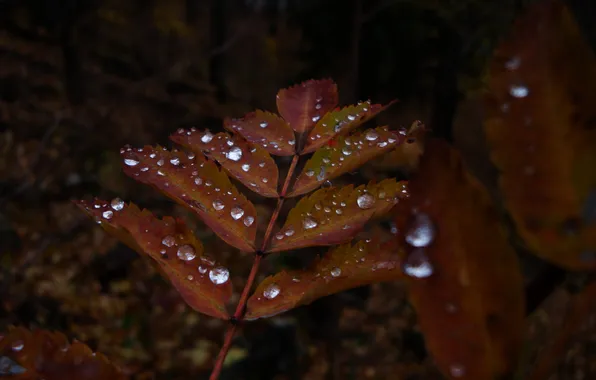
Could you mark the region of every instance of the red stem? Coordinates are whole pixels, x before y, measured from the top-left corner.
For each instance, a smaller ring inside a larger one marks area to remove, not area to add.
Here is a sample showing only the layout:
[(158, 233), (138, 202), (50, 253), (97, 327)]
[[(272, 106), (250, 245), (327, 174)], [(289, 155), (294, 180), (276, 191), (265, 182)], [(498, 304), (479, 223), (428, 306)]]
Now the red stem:
[(260, 251), (255, 252), (253, 264), (249, 275), (242, 292), (234, 314), (230, 324), (226, 331), (223, 344), (216, 359), (215, 364), (210, 376), (209, 380), (217, 380), (222, 370), (225, 359), (230, 348), (234, 337), (240, 323), (242, 322), (246, 308), (246, 305), (262, 259), (264, 251), (269, 243), (270, 237), (280, 212), (287, 191), (299, 159), (299, 155), (294, 155), (287, 174), (275, 209), (270, 218), (262, 243)]

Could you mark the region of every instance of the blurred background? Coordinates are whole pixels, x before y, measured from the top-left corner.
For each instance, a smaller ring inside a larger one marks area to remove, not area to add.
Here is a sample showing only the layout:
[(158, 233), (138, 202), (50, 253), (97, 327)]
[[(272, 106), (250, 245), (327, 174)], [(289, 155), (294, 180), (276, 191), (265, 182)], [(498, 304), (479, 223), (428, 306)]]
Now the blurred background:
[[(132, 251), (104, 233), (71, 204), (71, 200), (95, 195), (107, 199), (117, 196), (135, 202), (159, 214), (188, 216), (185, 210), (121, 174), (118, 150), (124, 145), (170, 145), (167, 137), (179, 127), (220, 128), (224, 117), (238, 117), (256, 108), (274, 111), (277, 90), (310, 78), (332, 78), (338, 83), (342, 105), (368, 99), (381, 104), (397, 98), (400, 102), (378, 117), (378, 125), (407, 126), (419, 118), (437, 135), (449, 139), (460, 149), (472, 170), (494, 193), (496, 178), (488, 159), (482, 131), (482, 112), (478, 96), (483, 87), (485, 66), (497, 42), (505, 36), (513, 20), (528, 1), (493, 0), (0, 0), (0, 331), (12, 324), (60, 330), (102, 352), (137, 379), (207, 379), (226, 326), (223, 322), (198, 315), (186, 306), (173, 288)], [(386, 283), (342, 293), (272, 319), (249, 324), (235, 340), (221, 379), (429, 379), (436, 376), (401, 283)], [(190, 219), (199, 235), (231, 270), (235, 287), (240, 290), (250, 266), (250, 260), (220, 242), (195, 219)], [(570, 0), (569, 4), (587, 40), (596, 50), (596, 1)], [(403, 170), (378, 161), (359, 174), (366, 179)], [(569, 377), (588, 364), (585, 360), (568, 364)], [(265, 272), (286, 264), (283, 258), (265, 265)], [(540, 338), (542, 328), (539, 322), (531, 330)], [(258, 205), (267, 213), (267, 203)]]

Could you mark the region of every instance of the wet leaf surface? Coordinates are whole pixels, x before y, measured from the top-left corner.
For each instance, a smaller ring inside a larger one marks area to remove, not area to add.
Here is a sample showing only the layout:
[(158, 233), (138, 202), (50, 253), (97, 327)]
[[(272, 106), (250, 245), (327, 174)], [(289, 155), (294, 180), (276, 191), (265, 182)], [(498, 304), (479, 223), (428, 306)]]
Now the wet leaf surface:
[(39, 379), (54, 380), (70, 379), (91, 380), (123, 380), (127, 378), (118, 368), (111, 364), (105, 356), (99, 353), (95, 353), (85, 344), (76, 341), (71, 344), (63, 334), (38, 329), (30, 331), (21, 327), (17, 327), (0, 336), (0, 377), (17, 380), (35, 380)]
[(301, 270), (283, 271), (267, 278), (260, 284), (248, 301), (246, 319), (250, 320), (273, 316), (299, 306), (308, 304), (319, 298), (353, 288), (378, 282), (395, 280), (402, 277), (401, 271), (399, 267), (400, 262), (395, 243), (391, 241), (382, 244), (377, 241), (367, 240), (341, 245), (332, 249), (322, 258), (315, 261), (309, 269)]
[(214, 159), (231, 175), (250, 189), (265, 197), (277, 197), (278, 171), (276, 163), (265, 149), (257, 145), (252, 145), (242, 138), (236, 135), (232, 136), (226, 133), (218, 133), (214, 135), (209, 131), (186, 130), (180, 130), (171, 136), (172, 140), (190, 149), (199, 155), (204, 154)]
[(115, 199), (110, 202), (96, 199), (92, 202), (80, 201), (76, 203), (109, 233), (115, 236), (140, 254), (149, 257), (155, 262), (181, 295), (189, 306), (202, 313), (224, 319), (229, 318), (225, 306), (233, 292), (228, 269), (219, 265), (212, 259), (204, 255), (203, 245), (181, 219), (166, 217), (161, 220), (147, 210), (142, 211), (133, 204), (126, 204), (121, 200)]
[(355, 188), (351, 185), (339, 188), (328, 188), (320, 189), (308, 196), (301, 199), (295, 207), (291, 209), (284, 225), (274, 236), (269, 252), (281, 251), (319, 245), (333, 245), (349, 241), (372, 217), (381, 215), (389, 211), (400, 199), (404, 199), (408, 197), (407, 185), (405, 181), (397, 182), (393, 179), (387, 179), (376, 184), (372, 183)]
[(500, 185), (506, 205), (514, 220), (521, 236), (536, 254), (552, 262), (570, 269), (596, 269), (596, 223), (587, 215), (593, 215), (595, 207), (592, 199), (596, 189), (596, 110), (596, 96), (593, 90), (596, 86), (596, 59), (594, 53), (584, 40), (572, 16), (562, 2), (549, 0), (531, 6), (516, 23), (509, 38), (497, 49), (490, 67), (489, 88), (485, 98), (486, 112), (485, 127), (493, 161), (501, 172)]
[(409, 181), (410, 199), (395, 208), (398, 237), (406, 249), (402, 267), (408, 279), (410, 299), (417, 312), (420, 328), (425, 337), (427, 347), (438, 367), (447, 377), (455, 379), (491, 379), (512, 374), (518, 359), (524, 324), (524, 305), (522, 279), (516, 254), (510, 246), (497, 214), (486, 191), (479, 182), (468, 174), (459, 155), (447, 143), (434, 140), (427, 144), (417, 175)]
[(140, 149), (124, 148), (121, 152), (123, 159), (124, 172), (137, 181), (151, 185), (166, 195), (192, 210), (224, 241), (242, 251), (250, 252), (254, 251), (254, 242), (256, 234), (256, 213), (254, 205), (232, 184), (226, 174), (217, 167), (215, 163), (198, 154), (170, 151), (160, 147), (146, 146)]

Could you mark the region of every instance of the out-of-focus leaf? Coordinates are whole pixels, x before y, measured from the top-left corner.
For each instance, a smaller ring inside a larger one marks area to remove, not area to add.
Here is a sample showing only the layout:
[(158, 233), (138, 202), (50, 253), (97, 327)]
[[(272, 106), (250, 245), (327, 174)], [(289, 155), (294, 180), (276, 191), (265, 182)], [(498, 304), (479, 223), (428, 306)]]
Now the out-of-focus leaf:
[(219, 265), (211, 259), (203, 255), (203, 245), (181, 219), (174, 219), (170, 217), (164, 217), (162, 221), (147, 210), (142, 211), (133, 204), (127, 205), (118, 198), (110, 202), (95, 199), (95, 202), (80, 201), (76, 203), (91, 216), (109, 233), (115, 236), (142, 255), (150, 257), (173, 284), (189, 306), (202, 313), (224, 319), (229, 318), (225, 306), (232, 293), (232, 287), (227, 269)]
[(318, 149), (307, 162), (294, 184), (290, 197), (304, 194), (317, 188), (324, 182), (356, 169), (366, 162), (392, 149), (403, 142), (404, 136), (395, 131), (389, 131), (387, 127), (379, 127), (375, 129), (370, 129), (347, 136), (339, 136), (324, 146)]
[(217, 160), (224, 169), (250, 189), (266, 197), (277, 197), (278, 171), (276, 163), (266, 150), (256, 145), (252, 146), (245, 140), (237, 135), (231, 136), (226, 133), (218, 133), (214, 135), (209, 131), (200, 131), (192, 130), (188, 131), (180, 130), (170, 137), (173, 141), (186, 147), (198, 154), (205, 154)]
[(289, 88), (280, 90), (277, 96), (277, 107), (280, 114), (289, 124), (293, 130), (299, 133), (309, 132), (320, 119), (329, 111), (336, 107), (338, 99), (337, 85), (331, 80), (325, 79), (323, 80), (309, 80)]
[(596, 208), (595, 202), (589, 200), (596, 194), (596, 94), (596, 59), (594, 53), (584, 40), (570, 13), (560, 1), (547, 0), (532, 5), (517, 22), (510, 38), (499, 47), (490, 66), (489, 91), (486, 97), (486, 133), (494, 162), (501, 172), (500, 186), (507, 207), (522, 237), (535, 253), (552, 262), (570, 269), (596, 269), (596, 222), (588, 217)]
[(338, 110), (329, 112), (322, 117), (311, 131), (307, 139), (305, 147), (301, 154), (309, 153), (314, 151), (330, 140), (338, 135), (345, 135), (372, 118), (387, 108), (395, 102), (394, 101), (385, 106), (377, 104), (372, 104), (369, 100), (355, 105), (351, 105)]
[(349, 243), (331, 249), (322, 259), (318, 259), (309, 269), (302, 270), (284, 271), (268, 277), (260, 283), (255, 292), (248, 301), (245, 319), (250, 320), (272, 316), (286, 311), (298, 306), (308, 304), (319, 298), (353, 288), (379, 282), (397, 279), (402, 277), (397, 249), (393, 241), (381, 244), (376, 241), (358, 241), (355, 245)]
[(373, 164), (375, 168), (388, 170), (391, 169), (398, 169), (407, 172), (415, 171), (418, 165), (420, 158), (424, 151), (424, 146), (428, 129), (419, 121), (415, 121), (407, 131), (405, 128), (398, 132), (405, 136), (405, 142), (401, 144), (386, 154), (380, 157)]
[(189, 154), (177, 151), (169, 151), (164, 148), (146, 146), (140, 149), (125, 148), (121, 150), (123, 161), (124, 172), (137, 181), (151, 185), (179, 203), (186, 206), (199, 215), (202, 219), (216, 234), (229, 244), (245, 252), (253, 252), (256, 232), (256, 211), (254, 205), (241, 194), (231, 182), (225, 173), (218, 168), (216, 164), (201, 155)]
[(74, 379), (87, 380), (123, 380), (128, 378), (101, 353), (95, 353), (85, 344), (75, 341), (71, 345), (63, 334), (56, 332), (51, 332), (39, 329), (31, 331), (21, 327), (16, 327), (4, 334), (0, 334), (0, 377), (17, 380), (35, 380), (39, 379), (52, 380)]
[(257, 110), (246, 115), (240, 119), (225, 119), (224, 124), (225, 128), (241, 135), (247, 140), (256, 146), (260, 146), (271, 154), (281, 156), (287, 156), (295, 154), (295, 144), (296, 142), (293, 130), (290, 127), (283, 119), (273, 113)]
[(410, 198), (395, 208), (398, 236), (405, 249), (403, 269), (408, 278), (410, 299), (418, 314), (418, 320), (428, 348), (439, 368), (448, 377), (454, 379), (489, 379), (506, 378), (516, 367), (524, 326), (524, 306), (522, 278), (516, 254), (510, 246), (496, 211), (486, 190), (467, 172), (459, 155), (447, 143), (434, 140), (427, 144), (418, 172), (409, 182)]
[(351, 185), (340, 188), (327, 188), (321, 189), (306, 197), (302, 198), (294, 208), (290, 210), (286, 222), (279, 232), (273, 238), (269, 252), (273, 252), (320, 245), (333, 245), (349, 241), (364, 225), (371, 218), (387, 212), (401, 199), (407, 198), (408, 194), (406, 181), (398, 182), (393, 179), (386, 179), (377, 184), (372, 183), (355, 188)]

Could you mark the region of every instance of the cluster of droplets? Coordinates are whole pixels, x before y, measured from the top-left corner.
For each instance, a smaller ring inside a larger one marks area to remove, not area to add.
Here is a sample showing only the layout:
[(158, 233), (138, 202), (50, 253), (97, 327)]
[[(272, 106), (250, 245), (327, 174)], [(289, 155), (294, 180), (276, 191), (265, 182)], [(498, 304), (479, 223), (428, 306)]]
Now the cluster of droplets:
[(114, 198), (110, 203), (104, 202), (97, 200), (94, 203), (92, 207), (97, 211), (101, 212), (101, 218), (97, 218), (96, 220), (100, 225), (103, 220), (109, 221), (113, 218), (116, 213), (122, 210), (125, 206), (125, 202), (119, 198)]
[[(321, 127), (329, 132), (326, 133), (327, 136), (340, 132), (344, 127), (359, 121), (368, 115), (370, 107), (370, 101), (358, 103), (356, 106), (350, 106), (346, 107), (340, 111), (326, 114), (321, 122)], [(315, 141), (323, 137), (318, 133), (312, 133), (309, 138), (311, 141)], [(320, 117), (319, 115), (315, 115), (311, 120), (315, 123), (319, 121)]]
[(405, 233), (405, 241), (411, 247), (403, 264), (403, 270), (406, 275), (417, 278), (425, 278), (433, 275), (434, 269), (424, 249), (432, 244), (436, 236), (436, 228), (432, 220), (427, 214), (420, 212), (415, 212), (409, 224)]
[[(294, 137), (286, 138), (279, 136), (277, 140), (268, 139), (264, 136), (262, 134), (260, 138), (253, 137), (249, 139), (253, 144), (258, 144), (264, 148), (271, 151), (274, 153), (282, 151), (284, 145), (294, 146), (296, 142)], [(241, 119), (233, 119), (230, 124), (230, 128), (235, 131), (242, 133), (244, 129), (244, 124), (248, 121)], [(259, 120), (250, 120), (250, 122), (255, 124), (259, 129), (264, 130), (270, 128), (276, 128), (271, 126), (269, 121), (263, 119)], [(254, 133), (255, 129), (251, 126), (247, 128), (247, 133), (251, 132)]]

